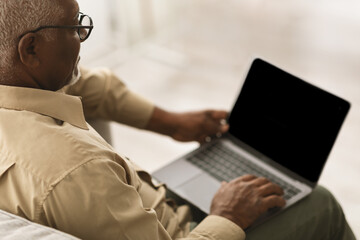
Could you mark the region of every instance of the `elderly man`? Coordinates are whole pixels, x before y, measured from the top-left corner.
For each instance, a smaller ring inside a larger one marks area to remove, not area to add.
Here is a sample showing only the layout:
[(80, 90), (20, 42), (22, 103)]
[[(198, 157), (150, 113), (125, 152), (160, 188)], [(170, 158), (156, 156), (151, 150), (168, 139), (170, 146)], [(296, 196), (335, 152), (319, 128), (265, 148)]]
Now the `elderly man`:
[[(191, 213), (188, 206), (177, 206), (165, 197), (166, 191), (165, 186), (154, 186), (149, 175), (137, 167), (128, 158), (115, 152), (85, 121), (85, 117), (108, 119), (168, 135), (177, 140), (203, 142), (208, 135), (226, 132), (228, 127), (220, 124), (227, 114), (223, 111), (206, 111), (176, 114), (164, 111), (132, 93), (110, 72), (105, 70), (82, 70), (78, 69), (80, 44), (88, 38), (92, 29), (92, 21), (90, 17), (80, 12), (76, 0), (0, 0), (0, 49), (2, 53), (0, 66), (0, 208), (44, 225), (50, 226), (84, 239), (173, 239), (177, 238), (192, 239), (245, 239), (244, 229), (250, 226), (259, 216), (270, 208), (283, 206), (282, 189), (263, 178), (244, 176), (222, 185), (212, 202), (211, 213), (190, 232)], [(248, 234), (248, 239), (286, 239), (290, 238), (305, 239), (354, 239), (339, 205), (329, 192), (322, 188), (317, 188), (311, 196), (294, 207)]]

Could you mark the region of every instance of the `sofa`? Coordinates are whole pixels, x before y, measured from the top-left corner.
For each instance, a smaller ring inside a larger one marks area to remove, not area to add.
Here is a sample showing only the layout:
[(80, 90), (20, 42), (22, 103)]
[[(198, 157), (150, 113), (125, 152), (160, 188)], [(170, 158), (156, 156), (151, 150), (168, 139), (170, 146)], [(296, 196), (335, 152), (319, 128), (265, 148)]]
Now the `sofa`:
[(0, 210), (0, 239), (3, 240), (76, 240), (80, 239), (70, 235), (59, 231), (27, 220), (18, 216), (9, 213), (2, 210)]

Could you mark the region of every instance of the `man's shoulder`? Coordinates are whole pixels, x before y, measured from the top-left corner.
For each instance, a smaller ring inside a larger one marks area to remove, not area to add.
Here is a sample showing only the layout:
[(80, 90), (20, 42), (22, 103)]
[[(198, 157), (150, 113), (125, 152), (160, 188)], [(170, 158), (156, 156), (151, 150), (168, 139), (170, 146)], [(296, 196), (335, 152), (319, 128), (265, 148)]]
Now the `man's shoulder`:
[(4, 159), (6, 154), (7, 161), (13, 161), (17, 166), (25, 169), (28, 173), (36, 176), (46, 182), (52, 182), (73, 169), (93, 159), (113, 159), (115, 154), (112, 148), (90, 127), (89, 130), (79, 128), (68, 123), (45, 116), (34, 113), (23, 113), (20, 118), (12, 118), (12, 122), (0, 121), (0, 128), (2, 132), (2, 138), (0, 141), (1, 154)]
[[(68, 123), (59, 121), (52, 118), (31, 112), (0, 109), (0, 182), (2, 187), (0, 190), (0, 195), (3, 196), (0, 201), (0, 206), (8, 211), (28, 218), (34, 220), (39, 220), (41, 211), (40, 209), (43, 201), (54, 188), (65, 179), (77, 173), (81, 172), (83, 168), (91, 169), (89, 163), (96, 162), (104, 166), (109, 165), (121, 172), (125, 173), (125, 163), (120, 167), (122, 158), (114, 152), (110, 145), (105, 142), (90, 126), (88, 130), (76, 127)], [(13, 194), (15, 188), (17, 194)]]

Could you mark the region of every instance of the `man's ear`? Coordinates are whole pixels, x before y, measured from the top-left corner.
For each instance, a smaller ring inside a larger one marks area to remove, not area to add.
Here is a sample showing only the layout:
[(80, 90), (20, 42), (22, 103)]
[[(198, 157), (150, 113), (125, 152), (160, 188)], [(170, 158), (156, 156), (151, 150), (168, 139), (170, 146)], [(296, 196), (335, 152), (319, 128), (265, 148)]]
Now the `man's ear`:
[(20, 39), (18, 47), (18, 51), (20, 59), (21, 62), (28, 67), (33, 68), (39, 66), (40, 62), (39, 53), (38, 51), (40, 46), (39, 40), (39, 36), (37, 34), (33, 33), (29, 33), (25, 35)]

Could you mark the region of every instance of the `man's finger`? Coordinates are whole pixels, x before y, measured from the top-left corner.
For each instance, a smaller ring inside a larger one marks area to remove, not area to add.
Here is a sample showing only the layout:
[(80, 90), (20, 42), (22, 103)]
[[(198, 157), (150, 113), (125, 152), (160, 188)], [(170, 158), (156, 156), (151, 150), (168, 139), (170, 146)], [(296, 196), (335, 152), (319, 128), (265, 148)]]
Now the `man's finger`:
[(276, 207), (280, 207), (280, 208), (285, 206), (286, 204), (286, 202), (283, 197), (276, 195), (272, 195), (267, 197), (266, 197), (262, 199), (262, 206), (264, 211), (268, 210), (268, 209)]
[(212, 141), (212, 140), (216, 138), (214, 136), (204, 135), (204, 134), (202, 135), (198, 137), (197, 137), (196, 141), (197, 141), (201, 144), (207, 143)]
[(259, 190), (262, 197), (264, 197), (272, 195), (277, 195), (282, 196), (284, 194), (283, 189), (279, 186), (270, 182), (268, 182), (268, 183), (259, 187)]
[(244, 175), (233, 180), (230, 182), (234, 182), (245, 181), (247, 182), (257, 178), (257, 177), (253, 175), (247, 174), (248, 175)]
[(260, 177), (255, 179), (251, 182), (256, 186), (259, 187), (263, 185), (268, 184), (270, 181), (267, 179), (263, 177)]
[(228, 113), (227, 111), (223, 111), (219, 110), (220, 111), (211, 111), (210, 116), (214, 119), (219, 121), (223, 119), (226, 119), (228, 117)]
[(220, 125), (222, 124), (218, 125), (218, 132), (220, 133), (224, 133), (228, 131), (229, 129), (229, 125)]

